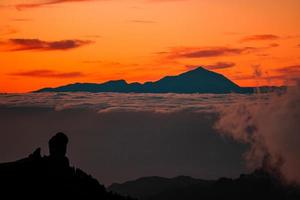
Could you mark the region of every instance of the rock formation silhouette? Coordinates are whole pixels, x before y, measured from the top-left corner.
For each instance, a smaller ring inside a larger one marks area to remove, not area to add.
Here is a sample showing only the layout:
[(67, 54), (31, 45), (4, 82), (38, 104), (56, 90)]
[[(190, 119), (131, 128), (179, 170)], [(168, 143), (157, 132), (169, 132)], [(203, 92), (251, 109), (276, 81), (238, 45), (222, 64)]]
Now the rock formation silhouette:
[(67, 149), (68, 137), (63, 133), (60, 132), (58, 133), (50, 139), (48, 144), (49, 146), (49, 150), (50, 156), (57, 157), (65, 157)]
[(107, 192), (104, 186), (98, 183), (98, 181), (80, 169), (69, 166), (69, 159), (66, 157), (68, 138), (64, 133), (58, 133), (49, 140), (49, 149), (50, 155), (41, 157), (41, 149), (37, 148), (33, 153), (26, 158), (13, 162), (0, 164), (0, 198), (3, 199), (96, 199), (119, 200), (132, 199), (129, 197), (123, 197), (119, 195)]

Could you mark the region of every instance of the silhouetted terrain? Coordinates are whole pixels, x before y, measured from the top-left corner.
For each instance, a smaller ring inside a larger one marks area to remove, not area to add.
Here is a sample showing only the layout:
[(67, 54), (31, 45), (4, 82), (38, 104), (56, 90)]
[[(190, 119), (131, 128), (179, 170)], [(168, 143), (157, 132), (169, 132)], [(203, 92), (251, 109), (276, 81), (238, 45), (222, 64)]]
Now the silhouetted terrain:
[(213, 199), (250, 199), (280, 199), (293, 200), (300, 199), (300, 190), (297, 186), (283, 184), (278, 176), (274, 173), (269, 173), (264, 170), (257, 170), (250, 174), (246, 175), (241, 175), (238, 179), (222, 178), (215, 181), (211, 181), (191, 178), (186, 176), (181, 176), (173, 178), (149, 177), (139, 179), (121, 184), (112, 184), (107, 191), (103, 185), (99, 184), (97, 180), (92, 177), (81, 170), (70, 166), (69, 161), (66, 155), (68, 139), (63, 133), (59, 133), (50, 139), (49, 143), (49, 156), (41, 156), (39, 148), (26, 158), (13, 162), (0, 164), (0, 185), (1, 197), (9, 199), (92, 199), (118, 200), (131, 199), (129, 196), (143, 200), (166, 200), (170, 199), (174, 200)]
[(39, 148), (26, 158), (13, 162), (0, 164), (0, 197), (6, 199), (67, 199), (97, 199), (120, 200), (131, 199), (131, 198), (118, 195), (106, 191), (105, 187), (97, 182), (98, 181), (78, 168), (70, 167), (68, 158), (65, 156), (68, 139), (63, 133), (57, 133), (49, 142), (50, 155), (42, 157)]
[[(235, 92), (236, 93), (253, 93), (256, 89), (250, 87), (244, 88), (239, 86), (224, 76), (220, 74), (207, 70), (201, 67), (195, 69), (175, 76), (168, 76), (161, 79), (155, 82), (147, 82), (143, 84), (137, 83), (133, 83), (129, 84), (124, 80), (120, 80), (110, 81), (103, 83), (99, 84), (93, 83), (77, 83), (59, 87), (55, 88), (44, 88), (34, 92), (100, 92), (101, 92), (140, 93), (215, 93), (219, 94)], [(282, 89), (284, 88), (270, 87), (263, 87), (260, 89), (264, 92), (271, 90)]]
[(210, 181), (181, 176), (169, 179), (160, 177), (151, 177), (141, 178), (134, 181), (130, 181), (122, 184), (113, 184), (107, 189), (120, 194), (127, 195), (143, 200), (163, 200), (170, 199), (175, 200), (218, 199), (234, 199), (238, 200), (262, 199), (282, 200), (287, 199), (300, 199), (300, 190), (294, 186), (287, 186), (282, 184), (280, 180), (263, 170), (257, 170), (252, 173), (247, 175), (240, 175), (240, 177), (236, 179), (225, 178), (221, 178), (215, 181)]

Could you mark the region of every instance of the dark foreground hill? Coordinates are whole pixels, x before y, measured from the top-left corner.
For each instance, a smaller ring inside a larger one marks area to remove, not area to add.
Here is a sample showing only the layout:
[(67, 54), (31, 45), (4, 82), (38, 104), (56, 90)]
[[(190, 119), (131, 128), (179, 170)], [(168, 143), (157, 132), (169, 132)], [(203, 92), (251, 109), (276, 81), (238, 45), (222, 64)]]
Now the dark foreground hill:
[[(205, 69), (201, 67), (197, 67), (199, 68), (174, 76), (168, 76), (154, 82), (147, 82), (143, 84), (139, 83), (132, 83), (128, 84), (125, 80), (120, 80), (110, 81), (103, 83), (98, 84), (96, 83), (79, 83), (71, 84), (54, 88), (44, 88), (34, 92), (91, 92), (95, 93), (104, 92), (135, 93), (216, 93), (221, 94), (234, 92), (235, 93), (252, 93), (256, 90), (250, 87), (246, 88), (240, 87), (236, 84), (221, 74), (216, 73)], [(275, 87), (262, 87), (261, 90), (266, 91), (279, 89)]]
[(298, 186), (288, 185), (283, 184), (278, 177), (269, 173), (264, 170), (259, 170), (247, 175), (241, 175), (238, 179), (221, 178), (217, 180), (209, 181), (183, 176), (170, 179), (158, 177), (148, 177), (120, 184), (114, 184), (109, 187), (108, 190), (95, 179), (81, 170), (70, 166), (66, 154), (68, 139), (63, 133), (57, 133), (49, 142), (50, 156), (41, 156), (39, 148), (26, 158), (13, 162), (0, 164), (0, 199), (84, 199), (88, 200), (92, 199), (105, 200), (128, 200), (133, 199), (128, 196), (142, 200), (195, 200), (201, 199), (210, 200), (215, 199), (246, 200), (261, 199), (284, 200), (300, 200), (300, 191)]
[(68, 158), (65, 156), (68, 139), (63, 133), (57, 133), (49, 142), (50, 155), (42, 157), (40, 154), (40, 149), (38, 149), (28, 157), (14, 162), (0, 164), (0, 199), (70, 199), (87, 199), (120, 200), (130, 200), (131, 198), (118, 195), (106, 191), (105, 187), (97, 182), (98, 181), (78, 168), (70, 167)]
[(127, 195), (143, 200), (197, 200), (201, 199), (210, 200), (224, 199), (237, 200), (270, 199), (275, 200), (293, 200), (300, 199), (300, 192), (298, 186), (289, 186), (282, 184), (280, 180), (263, 170), (257, 170), (249, 175), (241, 175), (238, 179), (223, 178), (213, 181), (209, 181), (182, 176), (169, 179), (170, 178), (154, 177), (146, 177), (120, 184), (113, 184), (107, 189), (120, 194)]

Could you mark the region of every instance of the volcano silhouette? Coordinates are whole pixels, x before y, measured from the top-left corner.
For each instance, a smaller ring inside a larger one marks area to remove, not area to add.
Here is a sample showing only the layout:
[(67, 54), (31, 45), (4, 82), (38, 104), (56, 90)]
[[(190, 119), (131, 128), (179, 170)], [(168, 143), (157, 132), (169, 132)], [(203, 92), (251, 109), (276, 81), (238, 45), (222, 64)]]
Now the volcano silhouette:
[(210, 71), (201, 67), (195, 69), (175, 76), (167, 76), (157, 81), (153, 82), (147, 82), (143, 84), (137, 82), (128, 84), (125, 80), (120, 80), (110, 81), (103, 83), (98, 84), (94, 83), (77, 83), (63, 86), (55, 88), (44, 88), (34, 92), (95, 92), (93, 93), (102, 92), (139, 93), (221, 93), (229, 93), (233, 92), (240, 93), (252, 93), (254, 90), (254, 88), (244, 88), (240, 87), (236, 84), (221, 74)]

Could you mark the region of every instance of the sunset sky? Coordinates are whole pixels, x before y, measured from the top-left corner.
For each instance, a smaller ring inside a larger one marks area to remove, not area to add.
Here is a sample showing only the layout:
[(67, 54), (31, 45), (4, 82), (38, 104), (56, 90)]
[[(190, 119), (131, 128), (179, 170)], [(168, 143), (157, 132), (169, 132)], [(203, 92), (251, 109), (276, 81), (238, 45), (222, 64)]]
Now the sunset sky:
[(200, 66), (223, 74), (241, 86), (274, 85), (288, 84), (300, 77), (300, 0), (295, 0), (0, 0), (0, 92), (26, 92), (45, 87), (52, 87), (77, 82), (103, 82), (109, 80), (124, 79), (128, 82), (136, 82), (155, 81), (167, 75), (175, 75), (194, 68)]

